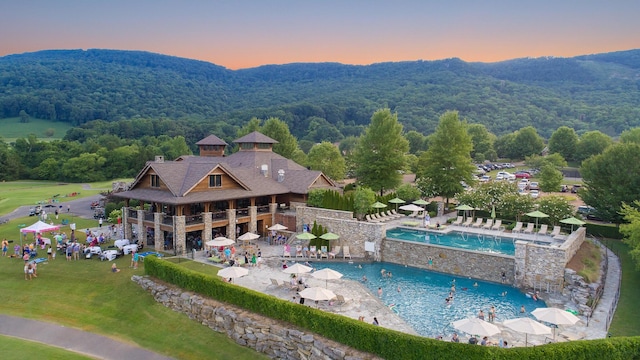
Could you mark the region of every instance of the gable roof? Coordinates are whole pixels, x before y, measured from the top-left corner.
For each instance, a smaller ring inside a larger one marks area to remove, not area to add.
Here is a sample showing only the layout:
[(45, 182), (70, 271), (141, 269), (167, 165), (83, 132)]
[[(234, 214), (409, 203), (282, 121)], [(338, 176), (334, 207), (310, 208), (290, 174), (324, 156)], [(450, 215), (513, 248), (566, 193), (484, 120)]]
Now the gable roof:
[(269, 143), (274, 144), (279, 142), (257, 131), (255, 131), (253, 132), (233, 141), (233, 143)]

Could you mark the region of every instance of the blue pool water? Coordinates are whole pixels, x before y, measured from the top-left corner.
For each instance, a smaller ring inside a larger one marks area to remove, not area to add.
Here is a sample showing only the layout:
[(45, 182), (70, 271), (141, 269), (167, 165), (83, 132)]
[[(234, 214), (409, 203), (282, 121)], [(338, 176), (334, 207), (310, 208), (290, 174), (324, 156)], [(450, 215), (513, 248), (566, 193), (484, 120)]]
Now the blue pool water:
[[(450, 322), (478, 315), (479, 310), (483, 310), (487, 321), (490, 305), (496, 307), (496, 322), (523, 316), (531, 316), (530, 312), (539, 307), (547, 307), (543, 301), (535, 301), (513, 287), (444, 274), (388, 263), (314, 263), (317, 269), (328, 267), (344, 274), (344, 278), (359, 281), (365, 275), (368, 279), (364, 284), (375, 297), (379, 286), (383, 289), (382, 302), (392, 306), (393, 310), (422, 336), (433, 337), (440, 335), (449, 338), (455, 330)], [(455, 278), (456, 290), (453, 302), (448, 306), (445, 301)], [(382, 268), (394, 276), (382, 278), (380, 274)], [(526, 314), (520, 314), (521, 305), (525, 306)], [(474, 287), (475, 282), (478, 286)]]
[(476, 251), (497, 253), (514, 256), (515, 252), (514, 240), (511, 238), (502, 238), (498, 236), (457, 232), (452, 232), (445, 234), (419, 229), (411, 229), (398, 227), (387, 230), (386, 235), (387, 238), (452, 247)]

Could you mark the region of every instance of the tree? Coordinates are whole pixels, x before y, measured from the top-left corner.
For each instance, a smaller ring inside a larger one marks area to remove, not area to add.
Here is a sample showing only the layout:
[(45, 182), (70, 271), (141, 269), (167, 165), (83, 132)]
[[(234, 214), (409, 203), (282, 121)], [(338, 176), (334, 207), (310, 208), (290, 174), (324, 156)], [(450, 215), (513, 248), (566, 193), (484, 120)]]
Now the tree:
[(396, 196), (408, 202), (410, 202), (416, 200), (420, 198), (421, 194), (420, 190), (411, 184), (406, 183), (401, 185), (396, 189)]
[(549, 164), (555, 167), (561, 168), (562, 167), (566, 167), (567, 163), (563, 157), (558, 153), (554, 153), (546, 156), (534, 155), (525, 158), (525, 164), (532, 168), (542, 168), (544, 165)]
[(414, 130), (411, 130), (405, 134), (405, 138), (406, 138), (409, 144), (409, 153), (418, 155), (422, 151), (426, 150), (427, 146), (426, 141), (426, 137), (422, 134)]
[(543, 139), (539, 136), (535, 128), (528, 126), (517, 131), (515, 137), (513, 144), (513, 157), (520, 159), (524, 159), (525, 157), (530, 156), (534, 154), (540, 154), (544, 148), (544, 143)]
[(545, 163), (541, 168), (540, 172), (538, 176), (540, 180), (540, 190), (547, 192), (553, 192), (558, 191), (564, 178), (562, 172), (556, 167), (549, 163)]
[(30, 121), (30, 117), (25, 110), (20, 110), (19, 114), (20, 122), (21, 123), (29, 123)]
[(620, 141), (624, 143), (635, 143), (640, 144), (640, 126), (635, 128), (623, 131), (620, 136)]
[(354, 156), (356, 175), (360, 184), (382, 194), (388, 189), (396, 188), (401, 182), (402, 176), (398, 171), (404, 168), (404, 157), (409, 147), (408, 142), (402, 135), (402, 125), (398, 122), (397, 114), (393, 114), (388, 108), (374, 112), (371, 122), (359, 140)]
[(251, 118), (244, 126), (237, 130), (236, 134), (237, 138), (240, 138), (249, 134), (256, 131), (260, 131), (261, 124), (261, 120), (255, 117)]
[(549, 223), (553, 225), (557, 225), (561, 219), (565, 219), (573, 215), (574, 211), (574, 208), (565, 197), (556, 195), (549, 195), (541, 198), (537, 200), (538, 210), (550, 216), (546, 219)]
[(521, 195), (516, 193), (517, 194), (510, 194), (506, 195), (503, 199), (500, 207), (500, 211), (507, 217), (515, 218), (516, 221), (520, 221), (522, 217), (525, 213), (530, 212), (534, 205), (534, 199), (530, 196), (525, 195)]
[(346, 166), (344, 158), (341, 155), (338, 148), (331, 143), (325, 141), (319, 144), (314, 145), (309, 152), (306, 161), (306, 165), (310, 167), (313, 170), (319, 170), (329, 177), (334, 180), (343, 180), (346, 172)]
[(277, 118), (272, 117), (266, 120), (260, 131), (265, 135), (279, 142), (273, 146), (273, 151), (282, 156), (289, 159), (293, 159), (298, 146), (296, 138), (290, 133), (287, 123)]
[(364, 214), (368, 213), (371, 209), (372, 204), (375, 202), (376, 198), (375, 192), (369, 188), (363, 187), (358, 187), (354, 194), (354, 210), (358, 219), (362, 218)]
[(473, 143), (473, 149), (471, 153), (471, 157), (478, 162), (481, 162), (485, 160), (489, 160), (494, 161), (497, 156), (496, 152), (494, 149), (494, 143), (496, 139), (496, 136), (488, 131), (486, 127), (482, 124), (469, 124), (467, 131), (471, 138)]
[(434, 133), (429, 136), (429, 146), (427, 151), (421, 154), (419, 161), (417, 176), (422, 182), (422, 189), (427, 188), (429, 192), (445, 197), (448, 204), (450, 198), (463, 191), (461, 181), (472, 184), (475, 167), (472, 162), (470, 154), (473, 146), (472, 141), (466, 130), (466, 123), (459, 120), (457, 111), (448, 111), (440, 117), (440, 121)]
[(578, 137), (574, 129), (566, 126), (561, 126), (555, 131), (554, 131), (549, 140), (548, 145), (550, 153), (559, 153), (565, 159), (570, 161), (574, 159), (576, 151), (578, 141)]
[(494, 147), (497, 153), (498, 157), (505, 158), (513, 159), (517, 158), (514, 151), (515, 147), (514, 146), (516, 139), (516, 133), (510, 133), (499, 137), (494, 143)]
[(633, 206), (625, 203), (623, 204), (620, 212), (626, 222), (620, 225), (620, 231), (624, 236), (623, 241), (628, 244), (631, 249), (629, 253), (636, 263), (636, 269), (640, 270), (640, 201), (634, 201)]
[(597, 131), (590, 131), (583, 134), (582, 135), (576, 147), (576, 151), (575, 160), (580, 161), (580, 162), (594, 155), (600, 154), (613, 143), (612, 139), (607, 135), (601, 132), (596, 130)]
[(640, 144), (633, 142), (629, 143), (620, 143), (610, 146), (601, 154), (590, 157), (583, 162), (580, 171), (585, 185), (579, 193), (585, 203), (595, 208), (600, 216), (605, 220), (620, 223), (622, 217), (619, 212), (623, 203), (631, 204), (640, 199), (640, 152)]

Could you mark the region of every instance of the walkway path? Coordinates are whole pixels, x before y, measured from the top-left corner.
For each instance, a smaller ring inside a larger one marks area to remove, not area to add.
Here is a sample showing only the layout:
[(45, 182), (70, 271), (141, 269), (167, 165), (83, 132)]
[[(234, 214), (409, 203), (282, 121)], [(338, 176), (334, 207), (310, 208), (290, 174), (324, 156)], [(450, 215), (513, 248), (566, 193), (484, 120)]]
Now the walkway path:
[(37, 342), (100, 359), (111, 359), (118, 360), (122, 359), (135, 360), (166, 360), (172, 358), (161, 355), (142, 348), (103, 336), (55, 324), (4, 315), (0, 315), (0, 334)]

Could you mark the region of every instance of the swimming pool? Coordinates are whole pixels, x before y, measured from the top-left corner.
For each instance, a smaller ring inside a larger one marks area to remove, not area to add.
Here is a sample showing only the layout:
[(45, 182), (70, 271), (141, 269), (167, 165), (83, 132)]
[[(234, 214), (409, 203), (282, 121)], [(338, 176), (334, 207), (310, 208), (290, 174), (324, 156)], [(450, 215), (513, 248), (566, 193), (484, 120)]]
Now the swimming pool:
[(387, 238), (444, 246), (483, 252), (498, 253), (513, 256), (515, 253), (514, 239), (480, 234), (456, 232), (442, 233), (418, 229), (412, 229), (397, 227), (387, 230), (386, 235)]
[[(489, 306), (494, 306), (496, 310), (496, 321), (501, 322), (505, 320), (522, 316), (531, 316), (530, 312), (539, 307), (547, 307), (543, 301), (535, 301), (513, 287), (444, 274), (388, 263), (317, 263), (313, 265), (319, 269), (327, 267), (343, 273), (345, 278), (360, 281), (364, 275), (368, 280), (364, 283), (375, 297), (379, 286), (383, 291), (381, 300), (390, 307), (422, 336), (431, 337), (443, 334), (447, 340), (455, 330), (450, 324), (454, 321), (477, 316), (479, 310), (483, 310), (488, 321)], [(449, 294), (453, 280), (455, 280), (456, 290), (453, 301), (447, 306), (445, 299)], [(392, 273), (392, 277), (382, 277), (380, 273), (382, 269)], [(525, 306), (526, 314), (520, 314), (520, 307)]]

